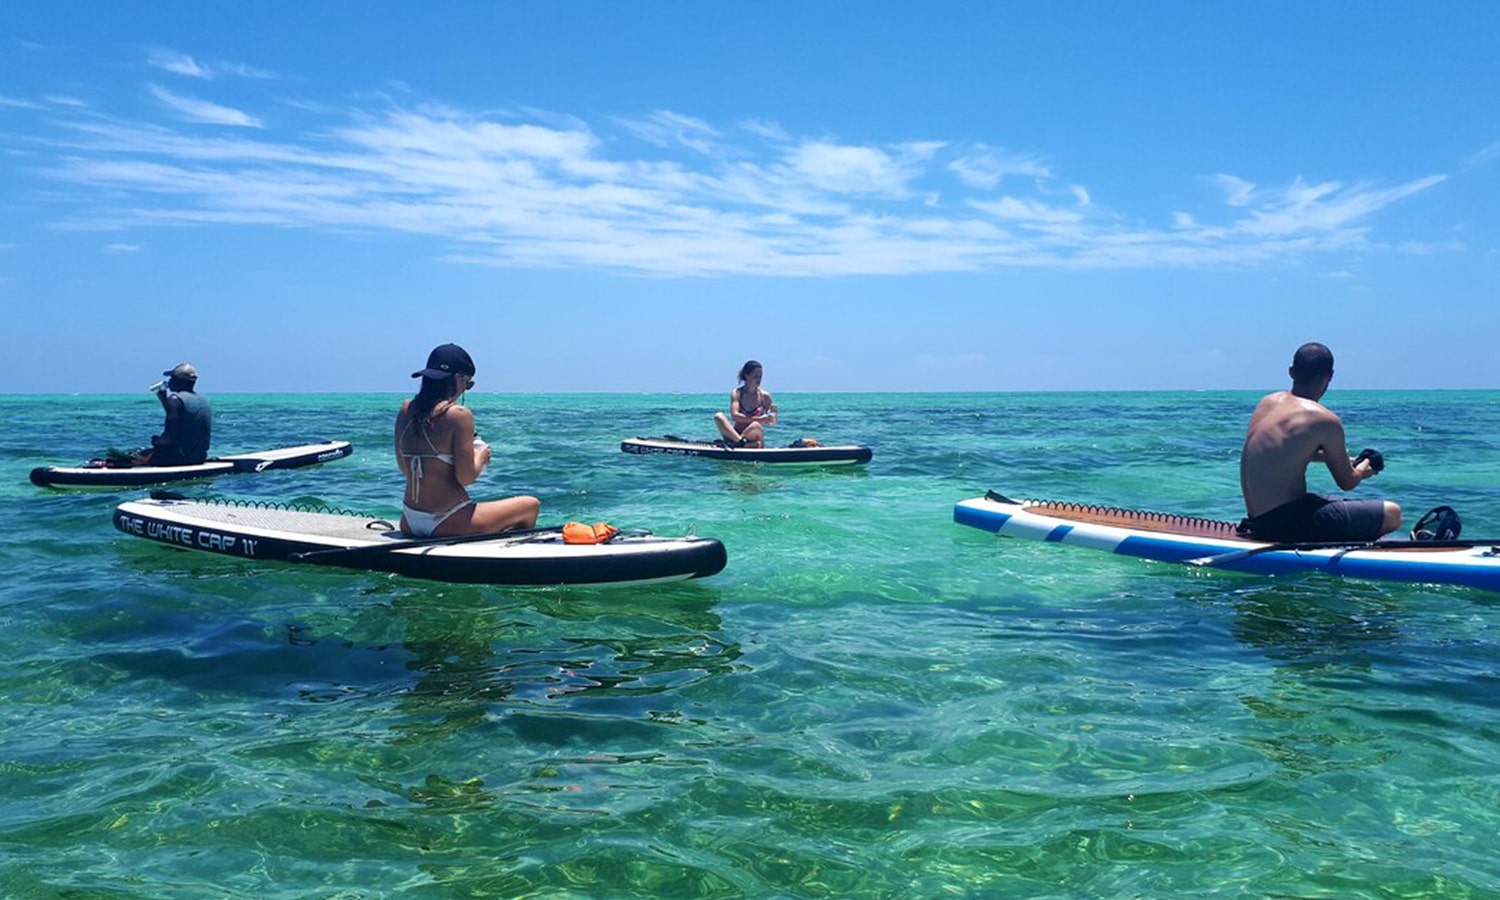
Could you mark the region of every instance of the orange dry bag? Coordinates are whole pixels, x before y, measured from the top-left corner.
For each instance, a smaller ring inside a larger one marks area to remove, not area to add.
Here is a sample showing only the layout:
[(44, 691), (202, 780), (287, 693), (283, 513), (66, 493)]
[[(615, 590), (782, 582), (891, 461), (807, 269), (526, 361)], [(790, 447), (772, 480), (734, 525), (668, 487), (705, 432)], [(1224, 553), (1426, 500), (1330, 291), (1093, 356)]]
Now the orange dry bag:
[(591, 526), (580, 522), (568, 522), (563, 526), (562, 531), (564, 542), (571, 544), (597, 544), (607, 542), (618, 533), (618, 529), (608, 523), (598, 522)]

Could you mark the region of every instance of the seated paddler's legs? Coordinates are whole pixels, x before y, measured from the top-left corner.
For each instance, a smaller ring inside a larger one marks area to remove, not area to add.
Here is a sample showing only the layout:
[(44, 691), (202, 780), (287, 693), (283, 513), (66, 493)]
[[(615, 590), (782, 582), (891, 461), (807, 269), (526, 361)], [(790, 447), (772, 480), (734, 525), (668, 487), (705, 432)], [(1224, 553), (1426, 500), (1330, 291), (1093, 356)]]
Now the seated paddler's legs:
[(531, 496), (517, 496), (499, 500), (480, 502), (454, 515), (439, 528), (439, 534), (484, 533), (534, 527), (540, 510), (540, 500)]
[(716, 428), (724, 439), (731, 442), (739, 442), (743, 436), (735, 430), (732, 422), (726, 414), (721, 411), (715, 414), (714, 420)]
[(1386, 534), (1394, 531), (1399, 528), (1401, 524), (1402, 514), (1400, 506), (1392, 501), (1384, 501), (1384, 515), (1381, 534)]

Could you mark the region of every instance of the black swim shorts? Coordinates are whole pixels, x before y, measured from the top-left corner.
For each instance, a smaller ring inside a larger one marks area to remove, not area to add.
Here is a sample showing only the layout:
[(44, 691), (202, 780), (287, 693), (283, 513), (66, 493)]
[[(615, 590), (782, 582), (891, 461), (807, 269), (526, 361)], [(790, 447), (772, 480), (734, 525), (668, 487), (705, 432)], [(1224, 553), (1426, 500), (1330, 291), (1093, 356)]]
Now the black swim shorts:
[(1245, 521), (1241, 527), (1248, 537), (1279, 542), (1324, 542), (1374, 540), (1381, 536), (1384, 519), (1384, 500), (1356, 500), (1308, 494), (1302, 498)]

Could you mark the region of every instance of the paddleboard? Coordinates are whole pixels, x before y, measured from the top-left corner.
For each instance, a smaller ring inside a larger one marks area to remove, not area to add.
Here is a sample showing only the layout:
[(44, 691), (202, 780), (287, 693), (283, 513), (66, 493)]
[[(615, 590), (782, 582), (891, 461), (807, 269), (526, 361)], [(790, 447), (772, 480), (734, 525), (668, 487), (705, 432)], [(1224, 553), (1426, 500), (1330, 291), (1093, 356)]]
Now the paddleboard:
[(1234, 523), (1188, 516), (1043, 500), (1013, 500), (991, 491), (985, 496), (957, 502), (953, 513), (956, 523), (1007, 536), (1078, 546), (1147, 559), (1270, 575), (1318, 570), (1352, 577), (1410, 582), (1456, 584), (1500, 592), (1500, 540), (1429, 542), (1395, 540), (1366, 545), (1325, 546), (1272, 544), (1238, 537)]
[(197, 465), (114, 468), (84, 466), (72, 467), (38, 467), (31, 470), (30, 479), (33, 484), (44, 487), (123, 487), (151, 485), (238, 473), (297, 468), (326, 462), (348, 456), (354, 451), (348, 441), (328, 441), (319, 443), (213, 458)]
[(724, 569), (727, 551), (718, 540), (700, 537), (670, 538), (624, 532), (603, 544), (568, 544), (563, 541), (560, 527), (484, 536), (419, 539), (401, 533), (393, 521), (338, 511), (296, 509), (260, 504), (180, 499), (161, 496), (119, 503), (112, 516), (115, 527), (126, 534), (176, 547), (266, 562), (307, 563), (386, 572), (445, 582), (514, 585), (598, 585), (669, 581), (710, 576)]
[(789, 465), (838, 465), (867, 463), (872, 457), (872, 449), (859, 445), (823, 445), (812, 447), (772, 447), (756, 448), (728, 446), (723, 442), (692, 441), (668, 435), (659, 437), (639, 437), (621, 441), (621, 450), (632, 454), (698, 457), (740, 462), (752, 462)]

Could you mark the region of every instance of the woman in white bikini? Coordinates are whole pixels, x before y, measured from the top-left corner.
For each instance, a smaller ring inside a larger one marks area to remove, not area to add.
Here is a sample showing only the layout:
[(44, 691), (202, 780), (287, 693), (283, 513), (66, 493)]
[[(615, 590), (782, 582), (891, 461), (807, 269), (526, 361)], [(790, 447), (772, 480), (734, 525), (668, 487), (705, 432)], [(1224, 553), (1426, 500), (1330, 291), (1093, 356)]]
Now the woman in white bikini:
[(737, 375), (741, 385), (730, 393), (730, 412), (728, 417), (723, 412), (715, 413), (715, 424), (725, 443), (730, 445), (758, 448), (764, 447), (764, 427), (777, 423), (777, 411), (770, 393), (760, 388), (764, 368), (758, 361), (750, 360), (744, 364)]
[(536, 497), (522, 496), (478, 503), (470, 498), (465, 488), (476, 480), (492, 458), (489, 446), (476, 437), (473, 413), (459, 402), (466, 390), (474, 384), (475, 366), (469, 354), (456, 344), (444, 344), (431, 351), (425, 368), (411, 375), (423, 379), (416, 397), (404, 401), (395, 423), (395, 448), (399, 468), (407, 480), (400, 529), (415, 537), (448, 536), (534, 527), (540, 504)]

